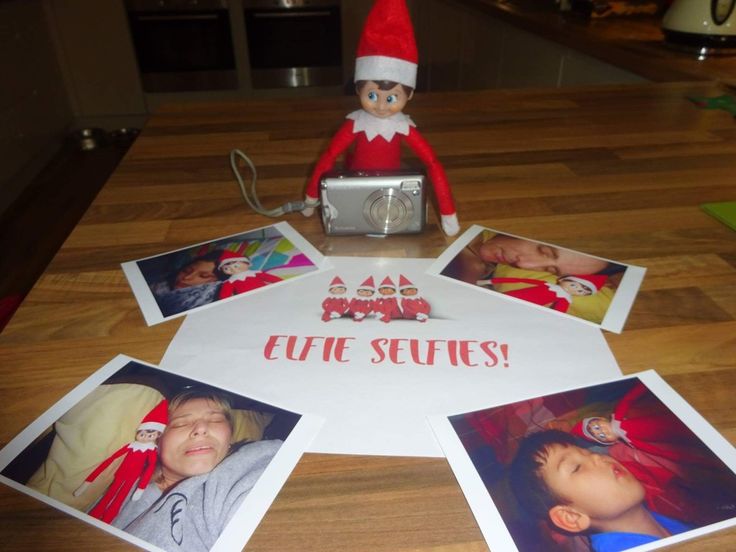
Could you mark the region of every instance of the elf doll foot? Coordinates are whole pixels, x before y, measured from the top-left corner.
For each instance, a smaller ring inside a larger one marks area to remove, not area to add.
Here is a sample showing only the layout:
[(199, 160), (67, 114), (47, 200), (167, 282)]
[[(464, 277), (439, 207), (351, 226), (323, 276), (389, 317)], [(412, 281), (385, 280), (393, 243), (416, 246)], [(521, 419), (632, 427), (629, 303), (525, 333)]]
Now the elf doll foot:
[(455, 236), (459, 231), (459, 224), (456, 213), (448, 215), (441, 215), (441, 222), (442, 228), (445, 234), (449, 236)]

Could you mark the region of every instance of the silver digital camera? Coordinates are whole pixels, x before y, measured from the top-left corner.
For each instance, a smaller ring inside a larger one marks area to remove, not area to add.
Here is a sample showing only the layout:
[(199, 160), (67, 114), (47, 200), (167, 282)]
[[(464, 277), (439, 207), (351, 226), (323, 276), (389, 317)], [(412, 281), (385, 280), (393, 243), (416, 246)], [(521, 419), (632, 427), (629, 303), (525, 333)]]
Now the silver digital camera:
[(426, 220), (426, 211), (425, 176), (421, 173), (405, 171), (382, 172), (330, 172), (323, 175), (320, 186), (320, 195), (322, 218), (326, 234), (382, 234), (417, 233), (423, 230)]

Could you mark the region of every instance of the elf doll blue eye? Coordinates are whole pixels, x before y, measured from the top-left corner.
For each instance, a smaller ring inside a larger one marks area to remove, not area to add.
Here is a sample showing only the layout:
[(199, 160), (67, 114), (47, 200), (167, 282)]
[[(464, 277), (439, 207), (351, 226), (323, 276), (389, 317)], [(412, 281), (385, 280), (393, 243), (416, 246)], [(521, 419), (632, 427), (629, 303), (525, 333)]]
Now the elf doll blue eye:
[(389, 95), (387, 99), (387, 103), (392, 104), (398, 101), (398, 97), (395, 95)]
[(373, 91), (372, 91), (368, 93), (368, 99), (371, 101), (377, 101), (378, 97), (377, 93)]

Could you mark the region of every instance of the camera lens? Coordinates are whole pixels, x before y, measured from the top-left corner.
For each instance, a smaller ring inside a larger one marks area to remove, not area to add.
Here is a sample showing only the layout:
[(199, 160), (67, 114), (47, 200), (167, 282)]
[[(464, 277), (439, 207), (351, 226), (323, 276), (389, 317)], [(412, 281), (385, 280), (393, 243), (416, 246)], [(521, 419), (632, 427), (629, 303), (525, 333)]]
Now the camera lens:
[(383, 189), (374, 191), (366, 200), (364, 206), (364, 215), (368, 223), (377, 230), (383, 233), (392, 233), (399, 232), (409, 224), (413, 217), (413, 206), (410, 200), (405, 194), (394, 189)]

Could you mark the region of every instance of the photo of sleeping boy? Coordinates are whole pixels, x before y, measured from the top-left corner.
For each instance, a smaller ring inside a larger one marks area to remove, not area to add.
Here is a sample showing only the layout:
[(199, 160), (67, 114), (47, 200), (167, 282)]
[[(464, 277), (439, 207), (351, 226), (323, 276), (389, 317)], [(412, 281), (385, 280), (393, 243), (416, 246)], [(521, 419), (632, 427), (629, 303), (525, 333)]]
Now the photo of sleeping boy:
[(135, 362), (130, 361), (61, 416), (3, 469), (2, 475), (30, 489), (164, 550), (203, 552), (210, 550), (299, 421), (300, 415)]
[(599, 324), (603, 322), (624, 274), (626, 266), (589, 255), (556, 246), (487, 229), (479, 228), (478, 232), (441, 271), (442, 275), (547, 308)]
[(450, 417), (449, 421), (493, 501), (518, 550), (526, 552), (618, 552), (732, 518), (736, 513), (736, 475), (653, 393), (636, 377), (615, 382), (556, 394)]
[(163, 317), (172, 316), (240, 294), (317, 270), (312, 260), (276, 228), (272, 226), (220, 239), (137, 261), (137, 265)]

